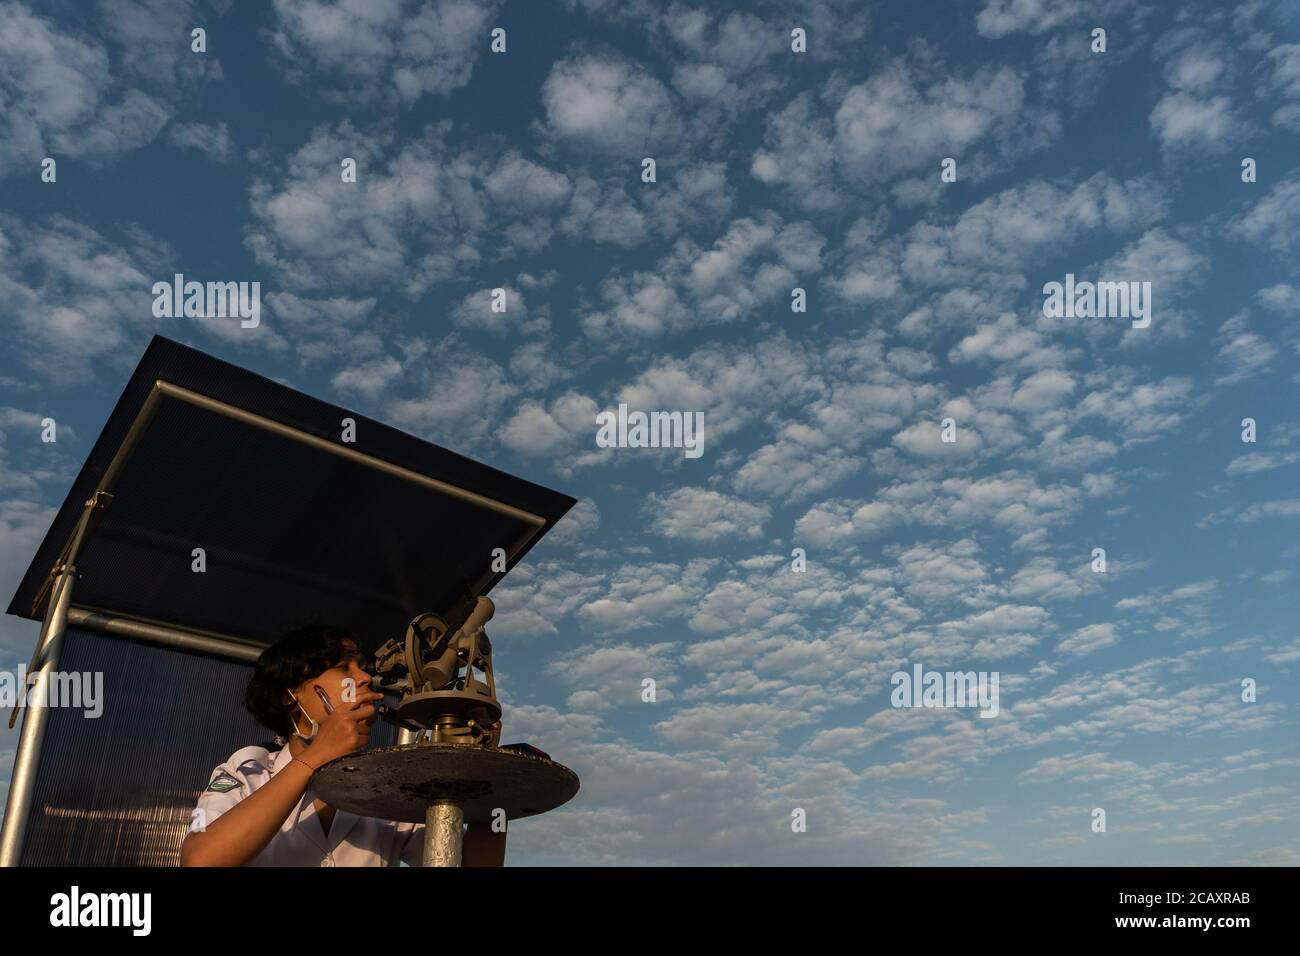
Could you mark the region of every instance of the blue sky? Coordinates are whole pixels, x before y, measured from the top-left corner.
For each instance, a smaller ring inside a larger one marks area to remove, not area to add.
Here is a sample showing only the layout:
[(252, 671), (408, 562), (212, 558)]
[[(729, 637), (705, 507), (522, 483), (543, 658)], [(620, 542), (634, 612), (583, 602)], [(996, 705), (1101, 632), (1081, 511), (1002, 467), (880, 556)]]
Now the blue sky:
[[(12, 591), (150, 335), (159, 332), (581, 499), (567, 520), (493, 594), (505, 740), (531, 740), (580, 773), (584, 789), (570, 807), (511, 827), (511, 863), (1292, 864), (1299, 862), (1297, 389), (1300, 374), (1300, 14), (1295, 5), (984, 0), (972, 4), (547, 2), (439, 0), (0, 3), (0, 583)], [(891, 673), (923, 668), (1000, 673), (1000, 713), (891, 707)], [(618, 406), (704, 413), (705, 450), (597, 448), (595, 415)], [(198, 281), (260, 281), (262, 320), (153, 317), (151, 285), (178, 272)], [(1042, 287), (1065, 278), (1151, 282), (1153, 319), (1044, 317)], [(0, 623), (0, 667), (27, 661), (36, 628), (10, 618)], [(56, 445), (38, 438), (45, 416), (60, 423)], [(192, 27), (207, 29), (207, 53), (190, 52)], [(342, 158), (357, 159), (357, 183), (341, 183)], [(492, 288), (507, 289), (507, 312), (490, 312)], [(45, 156), (57, 159), (57, 183), (39, 181)], [(494, 27), (506, 29), (506, 52), (489, 51)], [(793, 288), (807, 290), (807, 312), (791, 311)], [(807, 811), (807, 833), (791, 832), (793, 809)], [(0, 735), (6, 780), (15, 735)], [(806, 30), (807, 53), (791, 51), (793, 28)], [(1093, 548), (1106, 549), (1107, 573), (1092, 571)]]

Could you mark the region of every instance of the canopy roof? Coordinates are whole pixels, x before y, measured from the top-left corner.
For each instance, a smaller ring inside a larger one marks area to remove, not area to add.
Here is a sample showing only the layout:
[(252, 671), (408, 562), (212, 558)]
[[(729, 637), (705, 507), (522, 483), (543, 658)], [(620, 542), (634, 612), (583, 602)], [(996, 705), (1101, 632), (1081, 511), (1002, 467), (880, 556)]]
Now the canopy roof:
[[(269, 644), (286, 630), (312, 622), (348, 627), (369, 648), (400, 634), (419, 611), (447, 611), (459, 598), (487, 593), (507, 572), (492, 572), (493, 549), (505, 549), (507, 571), (567, 512), (575, 500), (156, 335), (131, 377), (11, 602), (8, 613), (34, 619), (43, 616), (50, 574), (66, 552), (86, 502), (102, 491), (111, 496), (80, 550), (74, 604)], [(344, 418), (355, 420), (355, 441), (343, 442)], [(203, 549), (206, 571), (192, 570), (197, 547)]]

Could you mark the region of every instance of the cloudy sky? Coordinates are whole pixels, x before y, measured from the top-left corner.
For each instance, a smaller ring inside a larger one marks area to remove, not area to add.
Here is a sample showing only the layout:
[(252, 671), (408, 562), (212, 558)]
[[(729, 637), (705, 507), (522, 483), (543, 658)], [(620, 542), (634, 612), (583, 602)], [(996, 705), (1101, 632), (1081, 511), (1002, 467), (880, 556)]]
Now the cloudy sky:
[[(511, 864), (1297, 864), (1300, 859), (1300, 755), (1297, 738), (1300, 405), (1300, 16), (1294, 3), (991, 0), (942, 6), (817, 0), (700, 5), (632, 0), (276, 0), (266, 4), (169, 0), (0, 0), (0, 583), (10, 594), (151, 334), (161, 333), (581, 499), (571, 515), (494, 593), (505, 740), (531, 740), (580, 773), (584, 788), (570, 807), (511, 827)], [(891, 707), (891, 674), (915, 667), (1000, 673), (1000, 712)], [(704, 451), (597, 447), (595, 414), (619, 406), (704, 413)], [(153, 317), (151, 285), (178, 272), (198, 281), (260, 281), (262, 320)], [(1043, 285), (1066, 278), (1152, 283), (1149, 328), (1122, 317), (1045, 318)], [(0, 668), (28, 660), (36, 627), (8, 617), (0, 626)], [(6, 786), (15, 735), (0, 735), (0, 786)], [(45, 416), (60, 424), (57, 444), (39, 441)], [(207, 30), (207, 53), (191, 52), (192, 28)], [(57, 160), (57, 182), (41, 182), (42, 158)], [(342, 159), (356, 159), (357, 182), (342, 183)]]

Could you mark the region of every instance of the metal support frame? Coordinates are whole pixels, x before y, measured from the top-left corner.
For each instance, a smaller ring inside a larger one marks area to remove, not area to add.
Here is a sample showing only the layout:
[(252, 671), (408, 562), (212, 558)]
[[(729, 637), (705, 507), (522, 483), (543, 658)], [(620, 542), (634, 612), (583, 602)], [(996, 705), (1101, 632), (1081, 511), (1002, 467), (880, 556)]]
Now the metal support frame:
[[(546, 524), (543, 517), (406, 468), (159, 379), (154, 384), (89, 500), (67, 544), (38, 593), (31, 611), (33, 617), (45, 606), (44, 620), (28, 676), (37, 675), (23, 718), (0, 838), (0, 868), (19, 865), (43, 741), (48, 722), (47, 689), (58, 663), (68, 622), (120, 637), (246, 662), (256, 662), (262, 646), (233, 636), (151, 621), (105, 609), (71, 607), (76, 560), (113, 496), (111, 490), (165, 398), (172, 398), (422, 486), (525, 523), (527, 530), (508, 548), (507, 561), (514, 559)], [(425, 842), (425, 865), (460, 865), (463, 812), (456, 804), (437, 804), (429, 810), (430, 831), (441, 835)], [(474, 584), (476, 594), (505, 572), (488, 571)], [(416, 739), (416, 732), (402, 730), (398, 742)], [(455, 860), (448, 863), (430, 862), (431, 852), (437, 860)]]
[(31, 687), (28, 692), (0, 838), (0, 867), (17, 866), (21, 857), (27, 821), (31, 806), (40, 752), (48, 724), (49, 710), (49, 692), (61, 652), (76, 571), (69, 563), (58, 575), (42, 629), (33, 663), (36, 677), (32, 683), (30, 670), (24, 684)]
[(254, 664), (266, 646), (253, 641), (216, 632), (181, 627), (138, 617), (119, 614), (89, 607), (73, 606), (67, 617), (73, 625), (116, 637), (122, 637), (157, 646), (202, 654), (233, 662)]
[(464, 811), (460, 805), (450, 800), (443, 800), (430, 804), (426, 816), (422, 863), (424, 867), (461, 867), (464, 831)]

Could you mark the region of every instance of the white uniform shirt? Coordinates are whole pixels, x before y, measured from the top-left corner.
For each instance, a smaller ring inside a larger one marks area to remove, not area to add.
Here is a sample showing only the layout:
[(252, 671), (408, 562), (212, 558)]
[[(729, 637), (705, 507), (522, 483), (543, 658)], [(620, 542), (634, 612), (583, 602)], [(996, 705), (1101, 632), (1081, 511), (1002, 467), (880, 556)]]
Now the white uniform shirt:
[[(310, 786), (266, 847), (246, 865), (255, 866), (399, 866), (402, 860), (411, 866), (421, 866), (425, 824), (390, 821), (356, 815), (337, 808), (328, 836), (313, 803), (317, 798)], [(293, 760), (289, 746), (273, 753), (262, 747), (253, 746), (241, 749), (213, 771), (209, 784), (198, 799), (192, 829), (206, 827), (272, 778)]]

